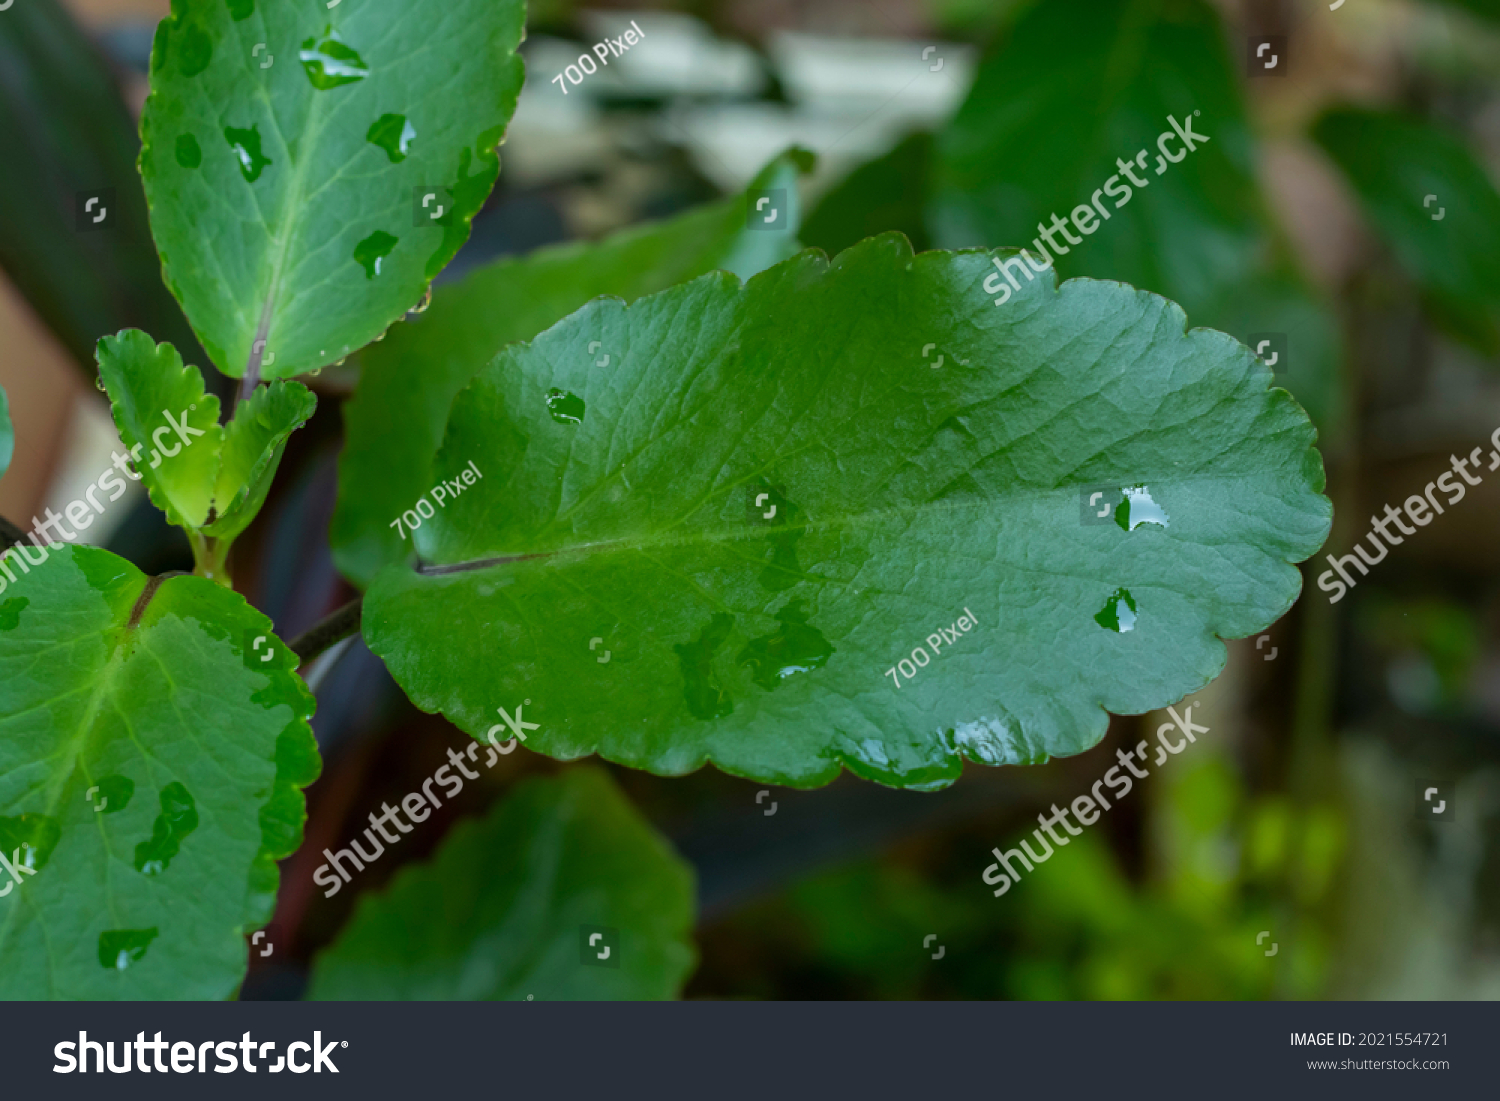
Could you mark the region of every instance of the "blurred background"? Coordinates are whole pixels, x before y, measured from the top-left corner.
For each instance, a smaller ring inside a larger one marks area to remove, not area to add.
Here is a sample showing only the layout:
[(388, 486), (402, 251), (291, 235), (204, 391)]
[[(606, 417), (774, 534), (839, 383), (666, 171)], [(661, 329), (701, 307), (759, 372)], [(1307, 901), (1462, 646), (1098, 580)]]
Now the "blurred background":
[[(495, 258), (671, 215), (744, 188), (767, 161), (793, 143), (818, 155), (802, 190), (802, 242), (833, 253), (876, 231), (902, 230), (917, 248), (1028, 244), (1032, 222), (1105, 181), (1093, 168), (1054, 184), (1058, 150), (1098, 143), (1133, 106), (1082, 100), (1063, 112), (1072, 83), (1140, 45), (1129, 27), (1162, 26), (1182, 35), (1173, 61), (1223, 92), (1232, 122), (1208, 130), (1240, 171), (1181, 214), (1194, 238), (1180, 248), (1167, 226), (1133, 258), (1122, 243), (1063, 273), (1121, 278), (1175, 298), (1196, 325), (1284, 334), (1289, 363), (1279, 376), (1315, 417), (1337, 516), (1327, 551), (1345, 555), (1387, 501), (1398, 505), (1500, 427), (1500, 6), (1360, 0), (1337, 3), (1112, 3), (1015, 4), (1004, 0), (695, 0), (657, 7), (537, 0), (528, 18), (527, 84), (503, 148), (501, 180), (444, 282)], [(1000, 899), (979, 878), (993, 847), (1013, 848), (1038, 814), (1081, 794), (1166, 716), (1119, 717), (1094, 751), (1029, 769), (969, 767), (960, 782), (939, 793), (898, 792), (847, 778), (814, 792), (762, 789), (711, 769), (673, 780), (608, 766), (623, 788), (698, 871), (701, 963), (685, 994), (702, 998), (1496, 998), (1500, 985), (1500, 478), (1490, 478), (1331, 606), (1312, 581), (1328, 564), (1308, 563), (1303, 600), (1263, 636), (1230, 643), (1226, 672), (1198, 695), (1193, 719), (1211, 732)], [(77, 498), (119, 447), (91, 358), (97, 336), (135, 325), (206, 363), (161, 277), (134, 163), (152, 34), (168, 0), (18, 0), (0, 15), (0, 267), (0, 374), (17, 428), (16, 459), (0, 486), (0, 513), (18, 521)], [(306, 844), (283, 867), (275, 957), (253, 961), (244, 998), (298, 998), (312, 957), (347, 921), (356, 891), (324, 901), (310, 872), (370, 812), (431, 774), (465, 735), (412, 707), (357, 639), (311, 669), (324, 774), (309, 790)], [(309, 381), (321, 398), (315, 422), (294, 437), (262, 519), (236, 544), (236, 586), (291, 638), (355, 595), (335, 570), (327, 542), (343, 429), (338, 406), (359, 384), (358, 357)], [(187, 545), (132, 485), (136, 507), (111, 509), (86, 535), (152, 572), (192, 568)], [(563, 767), (524, 751), (507, 758), (359, 884), (376, 891), (403, 862), (426, 858), (456, 820), (479, 813), (524, 774)], [(550, 80), (590, 45), (634, 18), (643, 43), (564, 97)], [(119, 207), (108, 233), (79, 228), (74, 194), (109, 186)], [(1443, 206), (1480, 228), (1435, 244), (1423, 237)], [(1180, 254), (1223, 230), (1217, 268), (1205, 274)], [(1255, 70), (1256, 42), (1279, 38), (1277, 71)], [(1453, 802), (1437, 821), (1420, 794), (1437, 781)]]

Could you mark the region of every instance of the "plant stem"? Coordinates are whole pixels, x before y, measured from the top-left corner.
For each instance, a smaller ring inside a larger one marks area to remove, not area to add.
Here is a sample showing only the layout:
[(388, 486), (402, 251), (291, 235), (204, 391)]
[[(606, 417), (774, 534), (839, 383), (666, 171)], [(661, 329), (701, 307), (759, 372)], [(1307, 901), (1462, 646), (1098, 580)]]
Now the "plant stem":
[(233, 588), (227, 565), (227, 559), (231, 543), (226, 541), (194, 532), (189, 533), (195, 561), (195, 574), (214, 581), (227, 588)]
[(305, 664), (335, 644), (359, 632), (361, 624), (363, 596), (360, 596), (333, 612), (323, 620), (290, 642), (289, 646)]

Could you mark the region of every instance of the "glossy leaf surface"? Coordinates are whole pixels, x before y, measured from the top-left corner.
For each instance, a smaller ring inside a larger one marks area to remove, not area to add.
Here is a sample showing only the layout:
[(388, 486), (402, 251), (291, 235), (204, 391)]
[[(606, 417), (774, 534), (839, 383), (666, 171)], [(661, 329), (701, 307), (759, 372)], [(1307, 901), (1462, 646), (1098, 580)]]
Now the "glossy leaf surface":
[[(500, 171), (495, 149), (513, 112), (524, 70), (516, 51), (525, 18), (522, 0), (457, 0), (437, 11), (398, 0), (363, 0), (335, 5), (174, 0), (172, 16), (159, 25), (152, 53), (151, 93), (143, 112), (140, 166), (167, 280), (216, 366), (238, 378), (252, 363), (264, 378), (288, 377), (337, 361), (372, 340), (420, 300), (430, 281), (455, 254)], [(414, 132), (408, 140), (392, 142), (389, 120), (395, 114)]]
[[(359, 585), (366, 586), (381, 566), (408, 558), (412, 544), (390, 524), (438, 485), (432, 467), (452, 400), (506, 343), (529, 339), (600, 294), (612, 294), (630, 300), (720, 268), (746, 279), (796, 251), (796, 203), (774, 229), (752, 228), (749, 201), (756, 190), (795, 195), (798, 173), (811, 167), (807, 155), (794, 150), (777, 158), (760, 173), (748, 191), (662, 222), (626, 229), (597, 243), (560, 246), (496, 262), (457, 283), (436, 288), (429, 310), (392, 330), (385, 340), (361, 353), (362, 372), (357, 395), (344, 407), (348, 443), (340, 459), (340, 492), (331, 535), (338, 566)], [(602, 344), (591, 353), (593, 361), (607, 364), (613, 352)]]
[[(960, 774), (963, 760), (1022, 764), (1088, 749), (1104, 734), (1108, 712), (1137, 713), (1175, 701), (1213, 678), (1226, 658), (1220, 640), (1260, 631), (1289, 608), (1301, 585), (1294, 566), (1324, 541), (1331, 514), (1307, 416), (1243, 346), (1219, 332), (1191, 330), (1175, 304), (1114, 283), (1037, 279), (1000, 310), (982, 284), (996, 272), (985, 252), (912, 254), (903, 236), (870, 239), (829, 263), (808, 251), (747, 283), (714, 274), (633, 303), (598, 299), (528, 345), (509, 346), (455, 401), (436, 470), (452, 481), (472, 462), (483, 474), (415, 534), (423, 567), (388, 566), (365, 598), (365, 636), (413, 701), (478, 735), (524, 703), (530, 748), (564, 759), (590, 754), (669, 775), (712, 762), (735, 774), (807, 787), (827, 782), (843, 767), (892, 785), (940, 788)], [(1108, 507), (1131, 486), (1147, 487), (1127, 525), (1111, 521)], [(585, 351), (597, 339), (616, 353), (605, 369)]]

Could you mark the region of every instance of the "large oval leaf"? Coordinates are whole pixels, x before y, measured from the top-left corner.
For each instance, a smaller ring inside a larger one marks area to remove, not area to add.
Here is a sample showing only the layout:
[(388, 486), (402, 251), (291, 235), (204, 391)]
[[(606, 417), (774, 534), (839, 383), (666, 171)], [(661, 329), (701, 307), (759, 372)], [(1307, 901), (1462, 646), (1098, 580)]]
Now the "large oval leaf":
[[(527, 723), (528, 746), (563, 759), (590, 753), (666, 774), (713, 762), (735, 774), (801, 786), (828, 782), (841, 766), (892, 785), (938, 787), (955, 779), (965, 757), (989, 763), (1034, 762), (1087, 749), (1104, 735), (1108, 711), (1142, 713), (1200, 688), (1226, 660), (1220, 639), (1255, 633), (1284, 613), (1300, 589), (1296, 563), (1322, 544), (1331, 518), (1309, 420), (1246, 348), (1220, 332), (1191, 330), (1174, 303), (1118, 284), (1075, 279), (1055, 289), (1046, 273), (998, 310), (982, 284), (996, 273), (987, 253), (912, 253), (902, 236), (869, 239), (833, 261), (805, 252), (748, 282), (714, 274), (634, 303), (599, 299), (527, 345), (510, 346), (456, 399), (437, 469), (447, 482), (472, 481), (415, 534), (423, 568), (387, 567), (366, 595), (365, 637), (413, 700), (479, 735), (499, 721)], [(595, 339), (617, 351), (606, 369), (586, 354)], [(1124, 518), (1108, 504), (1139, 485)]]
[(265, 378), (287, 377), (336, 361), (372, 340), (419, 301), (431, 280), (456, 252), (499, 172), (495, 152), (522, 86), (523, 65), (516, 53), (524, 22), (523, 0), (456, 0), (437, 9), (400, 0), (291, 4), (233, 0), (173, 0), (173, 15), (159, 26), (152, 53), (151, 92), (143, 111), (140, 165), (166, 277), (212, 360), (224, 372), (240, 377), (251, 364)]
[[(271, 636), (270, 622), (228, 589), (198, 577), (148, 578), (122, 559), (95, 548), (53, 546), (45, 562), (24, 572), (14, 558), (5, 561), (16, 580), (0, 583), (0, 852), (27, 867), (0, 899), (0, 997), (11, 999), (225, 998), (234, 992), (246, 968), (245, 928), (269, 919), (279, 879), (275, 862), (300, 844), (305, 811), (301, 789), (319, 774), (319, 758), (309, 724), (314, 700), (290, 667), (296, 660)], [(265, 663), (246, 655), (259, 636)]]
[(402, 870), (384, 894), (362, 898), (349, 926), (316, 962), (310, 997), (339, 1000), (662, 999), (675, 997), (693, 967), (695, 953), (688, 939), (694, 919), (693, 873), (600, 770), (575, 769), (555, 778), (526, 780), (483, 820), (459, 823), (430, 862)]
[[(391, 524), (437, 485), (432, 467), (453, 398), (503, 345), (529, 339), (596, 296), (609, 293), (630, 300), (720, 268), (747, 278), (796, 252), (796, 202), (772, 230), (754, 227), (747, 203), (758, 191), (795, 195), (798, 172), (810, 170), (810, 157), (795, 149), (773, 160), (752, 182), (748, 191), (661, 222), (628, 228), (598, 242), (550, 247), (522, 257), (507, 257), (435, 291), (430, 309), (393, 329), (385, 340), (362, 353), (358, 393), (344, 408), (347, 442), (339, 461), (339, 495), (330, 535), (338, 567), (363, 588), (385, 564), (406, 560), (411, 545)], [(608, 361), (610, 350), (601, 346), (593, 358)]]

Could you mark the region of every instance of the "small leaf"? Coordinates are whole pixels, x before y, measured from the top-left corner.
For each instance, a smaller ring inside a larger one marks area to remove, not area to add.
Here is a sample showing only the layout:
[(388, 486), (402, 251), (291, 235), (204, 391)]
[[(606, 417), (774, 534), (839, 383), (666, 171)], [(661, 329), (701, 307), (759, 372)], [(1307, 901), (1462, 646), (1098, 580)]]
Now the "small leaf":
[(250, 523), (263, 503), (289, 435), (312, 415), (317, 399), (298, 382), (275, 381), (238, 404), (229, 426), (220, 426), (218, 398), (204, 393), (203, 377), (196, 367), (184, 366), (176, 350), (135, 329), (100, 339), (97, 358), (122, 442), (134, 458), (132, 475), (121, 460), (120, 470), (145, 482), (152, 499), (174, 524), (221, 539), (232, 539)]
[[(457, 0), (437, 14), (402, 0), (363, 0), (331, 6), (321, 3), (235, 5), (174, 0), (172, 15), (159, 25), (152, 53), (151, 92), (142, 113), (140, 167), (167, 280), (216, 366), (237, 378), (254, 362), (263, 378), (286, 378), (339, 360), (372, 340), (414, 305), (463, 242), (500, 169), (496, 152), (523, 81), (523, 64), (516, 51), (525, 22), (523, 0)], [(393, 156), (382, 125), (394, 103), (404, 111)]]
[[(315, 704), (267, 619), (226, 588), (197, 577), (148, 578), (122, 559), (94, 547), (52, 546), (39, 566), (8, 556), (0, 583), (0, 844), (8, 859), (18, 847), (36, 870), (0, 899), (0, 997), (7, 999), (222, 999), (232, 995), (246, 970), (247, 950), (241, 934), (271, 917), (278, 878), (276, 863), (299, 846), (305, 814), (301, 790), (319, 774), (319, 756), (308, 722)], [(246, 656), (256, 636), (274, 660), (264, 665)]]
[[(629, 766), (676, 775), (711, 761), (730, 773), (803, 787), (829, 782), (841, 767), (894, 786), (938, 788), (958, 777), (964, 757), (991, 764), (1035, 762), (1088, 749), (1104, 735), (1108, 712), (1143, 713), (1202, 687), (1225, 663), (1223, 640), (1259, 631), (1287, 611), (1301, 587), (1295, 563), (1319, 548), (1331, 522), (1312, 425), (1244, 346), (1219, 332), (1192, 329), (1175, 304), (1112, 282), (1036, 280), (999, 310), (984, 286), (998, 258), (981, 252), (912, 254), (903, 236), (874, 237), (829, 262), (807, 251), (746, 283), (714, 274), (633, 303), (598, 299), (528, 344), (509, 346), (455, 399), (436, 471), (449, 480), (470, 462), (483, 474), (414, 534), (423, 567), (387, 566), (365, 597), (365, 637), (415, 703), (479, 735), (524, 700), (530, 748), (565, 760), (592, 753)], [(1170, 523), (1091, 523), (1090, 489), (1109, 499), (1126, 486), (1143, 489)], [(1094, 616), (1119, 588), (1133, 594), (1132, 630), (1107, 630)], [(588, 409), (580, 424), (557, 424), (545, 401), (552, 388), (579, 395)], [(594, 370), (585, 350), (596, 339), (618, 352), (609, 372)]]
[(347, 929), (316, 961), (309, 997), (324, 1000), (487, 1000), (668, 999), (676, 996), (695, 963), (691, 941), (695, 889), (691, 871), (600, 770), (580, 767), (553, 778), (525, 780), (483, 820), (459, 823), (429, 862), (403, 869), (383, 895), (362, 897)]
[(220, 464), (213, 494), (221, 517), (204, 529), (210, 536), (232, 539), (255, 517), (265, 499), (290, 434), (309, 420), (316, 408), (316, 397), (301, 383), (280, 381), (258, 388), (250, 398), (237, 403), (232, 421), (225, 427)]
[(1345, 108), (1326, 114), (1314, 127), (1314, 137), (1342, 169), (1373, 226), (1423, 292), (1428, 307), (1447, 329), (1491, 357), (1500, 352), (1500, 197), (1482, 165), (1460, 139), (1422, 121), (1395, 114)]
[[(431, 467), (452, 400), (504, 344), (531, 338), (599, 294), (617, 294), (629, 300), (722, 267), (745, 279), (795, 252), (796, 222), (783, 223), (774, 231), (749, 228), (748, 201), (751, 191), (795, 191), (798, 173), (812, 168), (807, 154), (794, 150), (775, 159), (757, 176), (749, 191), (663, 222), (627, 229), (598, 242), (547, 248), (524, 257), (502, 259), (454, 284), (437, 287), (429, 311), (393, 329), (383, 342), (361, 353), (362, 372), (357, 394), (344, 408), (347, 442), (340, 459), (340, 487), (330, 536), (339, 568), (362, 588), (382, 566), (407, 559), (410, 545), (389, 525), (438, 484)], [(590, 356), (600, 372), (608, 372), (610, 349), (601, 345)]]
[(136, 472), (129, 477), (145, 481), (152, 502), (176, 525), (192, 529), (201, 528), (214, 501), (214, 484), (223, 432), (219, 422), (219, 398), (205, 393), (201, 371), (185, 364), (170, 344), (156, 344), (148, 334), (133, 329), (100, 339), (97, 350), (100, 376), (110, 397), (115, 423)]

